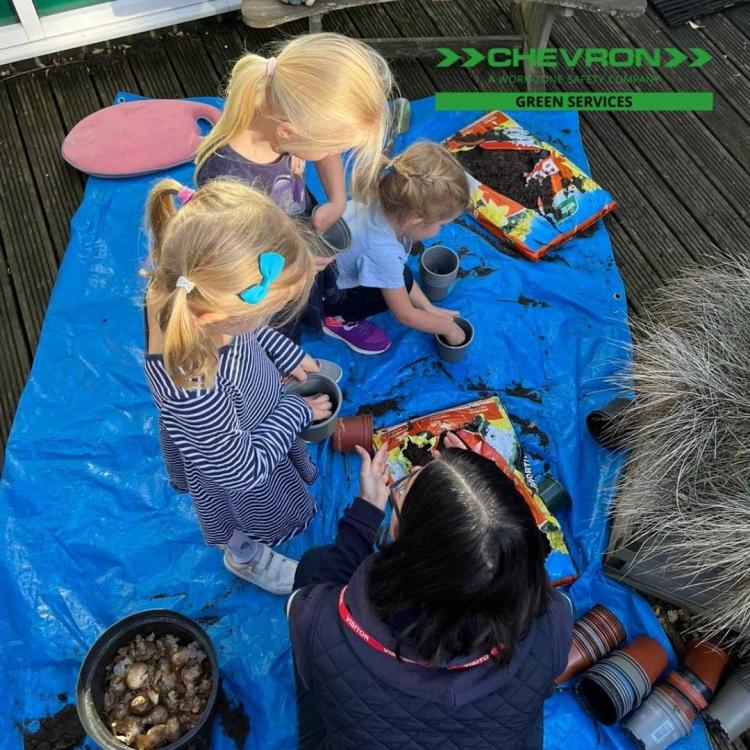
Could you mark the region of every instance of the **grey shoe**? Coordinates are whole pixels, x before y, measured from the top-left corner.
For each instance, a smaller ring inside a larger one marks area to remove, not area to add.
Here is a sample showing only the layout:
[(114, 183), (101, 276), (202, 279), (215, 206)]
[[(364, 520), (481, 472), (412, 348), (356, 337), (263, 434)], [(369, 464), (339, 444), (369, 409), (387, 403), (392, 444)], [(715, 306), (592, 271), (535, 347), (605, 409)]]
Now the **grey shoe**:
[(234, 575), (259, 587), (273, 594), (284, 595), (291, 593), (298, 562), (273, 551), (269, 546), (260, 543), (258, 557), (249, 563), (241, 564), (234, 561), (228, 549), (224, 552), (224, 566)]
[(343, 375), (343, 370), (339, 365), (331, 361), (323, 359), (315, 359), (320, 368), (320, 374), (336, 383), (340, 381)]

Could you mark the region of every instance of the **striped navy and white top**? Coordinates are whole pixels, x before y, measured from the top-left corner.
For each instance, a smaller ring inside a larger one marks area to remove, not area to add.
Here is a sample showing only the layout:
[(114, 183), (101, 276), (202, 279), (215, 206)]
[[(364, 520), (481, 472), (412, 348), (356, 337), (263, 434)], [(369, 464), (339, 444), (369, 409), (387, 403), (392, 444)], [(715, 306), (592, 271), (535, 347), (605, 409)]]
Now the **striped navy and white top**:
[(205, 542), (211, 545), (225, 544), (237, 528), (253, 539), (273, 546), (305, 529), (317, 508), (307, 486), (315, 480), (317, 471), (299, 434), (312, 420), (312, 411), (300, 396), (283, 393), (280, 373), (289, 373), (302, 362), (305, 353), (281, 333), (265, 327), (251, 333), (241, 335), (219, 350), (219, 361), (215, 385), (212, 389), (188, 390), (177, 387), (167, 373), (161, 355), (147, 355), (145, 359), (146, 376), (159, 413), (160, 443), (170, 482), (177, 491), (190, 492)]

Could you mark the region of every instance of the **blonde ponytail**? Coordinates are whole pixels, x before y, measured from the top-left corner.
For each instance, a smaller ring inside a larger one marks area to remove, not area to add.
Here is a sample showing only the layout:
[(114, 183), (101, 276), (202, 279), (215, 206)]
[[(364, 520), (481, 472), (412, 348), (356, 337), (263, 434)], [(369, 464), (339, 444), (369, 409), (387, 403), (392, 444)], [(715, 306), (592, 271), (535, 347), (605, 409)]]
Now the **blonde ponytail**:
[[(265, 195), (238, 181), (214, 180), (197, 190), (188, 203), (176, 211), (173, 197), (182, 187), (173, 180), (162, 180), (154, 186), (147, 203), (147, 218), (152, 239), (147, 300), (163, 335), (163, 353), (166, 370), (177, 386), (188, 389), (209, 388), (214, 384), (219, 358), (218, 349), (209, 329), (199, 323), (199, 316), (206, 312), (220, 313), (222, 332), (241, 333), (254, 330), (280, 314), (288, 318), (298, 316), (305, 307), (315, 275), (313, 256), (301, 228)], [(269, 250), (283, 255), (285, 263), (281, 275), (270, 286), (264, 299), (255, 305), (240, 300), (239, 293), (262, 281), (258, 257)]]
[(151, 254), (153, 262), (158, 262), (158, 256), (165, 228), (167, 224), (177, 211), (174, 198), (182, 187), (180, 183), (172, 179), (165, 179), (158, 182), (149, 194), (146, 207), (147, 223), (152, 236)]
[(394, 159), (384, 159), (380, 166), (385, 170), (381, 176), (377, 188), (378, 200), (385, 214), (400, 220), (418, 216), (427, 224), (453, 217), (469, 207), (469, 186), (465, 171), (458, 161), (444, 146), (423, 140), (412, 145)]
[(267, 91), (270, 81), (270, 76), (266, 75), (266, 59), (257, 54), (247, 53), (237, 61), (233, 67), (229, 81), (224, 94), (226, 98), (222, 115), (209, 134), (204, 137), (195, 158), (197, 176), (206, 160), (218, 150), (226, 145), (238, 134), (248, 128), (257, 115), (265, 110)]
[(392, 75), (384, 58), (371, 48), (357, 40), (333, 33), (321, 33), (300, 36), (276, 45), (274, 50), (275, 62), (269, 69), (267, 59), (251, 53), (244, 55), (234, 66), (226, 93), (225, 107), (219, 122), (201, 144), (196, 157), (196, 175), (209, 158), (261, 115), (291, 124), (297, 137), (284, 146), (293, 154), (296, 148), (314, 149), (327, 153), (339, 153), (351, 150), (352, 167), (351, 194), (358, 200), (366, 201), (374, 197), (384, 143), (390, 120), (390, 111), (386, 102), (393, 86)]

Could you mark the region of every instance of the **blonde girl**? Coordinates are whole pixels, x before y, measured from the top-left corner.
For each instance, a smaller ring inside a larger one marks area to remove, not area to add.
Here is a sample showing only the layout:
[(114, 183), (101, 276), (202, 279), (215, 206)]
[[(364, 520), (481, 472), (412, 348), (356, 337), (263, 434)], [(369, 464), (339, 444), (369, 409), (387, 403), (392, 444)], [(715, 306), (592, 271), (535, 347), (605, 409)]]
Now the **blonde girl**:
[(342, 215), (347, 203), (341, 152), (354, 149), (351, 190), (356, 199), (365, 200), (376, 181), (389, 118), (386, 103), (392, 84), (392, 76), (384, 59), (372, 49), (359, 41), (329, 32), (300, 36), (277, 45), (274, 55), (267, 58), (251, 53), (246, 54), (234, 65), (226, 92), (225, 108), (219, 122), (203, 140), (196, 157), (196, 178), (199, 185), (220, 176), (233, 176), (253, 183), (272, 197), (288, 214), (300, 214), (312, 208), (304, 186), (304, 167), (306, 160), (314, 162), (329, 201), (317, 208), (313, 221), (315, 230), (324, 232)]
[(161, 180), (149, 193), (147, 219), (152, 239), (146, 298), (146, 376), (158, 410), (161, 448), (172, 487), (191, 495), (205, 543), (224, 549), (224, 564), (232, 573), (273, 593), (286, 593), (291, 587), (297, 563), (269, 549), (305, 528), (316, 509), (308, 488), (317, 472), (298, 433), (313, 421), (331, 414), (328, 397), (303, 398), (282, 393), (282, 373), (302, 380), (318, 366), (293, 343), (266, 325), (271, 316), (294, 316), (305, 303), (314, 277), (314, 262), (298, 226), (264, 195), (237, 181), (214, 180), (194, 193), (173, 180)]
[(387, 160), (376, 190), (376, 199), (367, 204), (354, 200), (347, 205), (345, 217), (352, 230), (353, 240), (350, 250), (337, 256), (339, 297), (325, 303), (324, 333), (344, 341), (352, 349), (363, 354), (378, 354), (390, 348), (390, 340), (387, 333), (366, 318), (388, 310), (402, 324), (420, 331), (442, 335), (453, 345), (462, 344), (465, 334), (453, 319), (459, 312), (435, 307), (414, 280), (406, 264), (413, 242), (428, 239), (466, 210), (469, 204), (469, 188), (465, 172), (454, 156), (442, 146), (429, 142), (417, 142), (393, 160)]

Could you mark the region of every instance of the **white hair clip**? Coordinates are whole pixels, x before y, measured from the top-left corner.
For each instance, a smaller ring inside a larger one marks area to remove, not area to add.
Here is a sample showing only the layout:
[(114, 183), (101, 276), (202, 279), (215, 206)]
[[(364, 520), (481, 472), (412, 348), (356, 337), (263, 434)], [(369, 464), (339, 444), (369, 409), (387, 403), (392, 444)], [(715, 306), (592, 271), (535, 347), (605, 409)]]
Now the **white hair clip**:
[(183, 276), (179, 276), (176, 282), (175, 287), (176, 289), (180, 288), (185, 289), (187, 294), (189, 294), (195, 289), (195, 284), (185, 277)]

